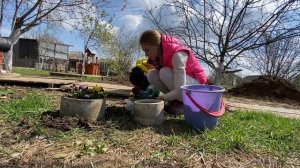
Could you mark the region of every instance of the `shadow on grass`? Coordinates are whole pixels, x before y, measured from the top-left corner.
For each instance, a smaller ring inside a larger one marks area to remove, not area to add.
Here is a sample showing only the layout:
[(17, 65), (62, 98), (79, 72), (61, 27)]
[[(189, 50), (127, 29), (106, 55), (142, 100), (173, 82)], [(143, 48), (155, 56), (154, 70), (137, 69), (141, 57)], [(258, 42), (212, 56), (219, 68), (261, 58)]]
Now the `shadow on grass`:
[[(112, 123), (115, 128), (117, 129), (131, 131), (137, 129), (145, 128), (145, 126), (143, 126), (135, 122), (132, 115), (123, 107), (122, 107), (111, 106), (107, 108), (105, 119), (107, 124)], [(183, 117), (184, 116), (177, 116), (166, 114), (165, 115), (165, 120), (163, 124), (158, 126), (151, 126), (157, 133), (162, 134), (167, 136), (172, 135), (182, 135), (188, 133), (197, 134), (201, 133), (195, 129), (191, 126), (186, 123)]]
[(166, 136), (175, 135), (182, 135), (187, 134), (187, 133), (191, 135), (196, 134), (202, 133), (192, 127), (191, 125), (187, 124), (183, 118), (184, 117), (178, 117), (174, 118), (174, 116), (169, 116), (171, 117), (167, 117), (165, 121), (161, 126), (157, 127), (156, 128), (156, 132), (162, 134)]
[(109, 126), (115, 127), (116, 129), (123, 130), (127, 130), (129, 131), (134, 130), (140, 128), (140, 126), (134, 122), (133, 118), (130, 113), (131, 112), (127, 111), (124, 107), (110, 106), (108, 106), (106, 110), (105, 119), (106, 125)]
[[(96, 128), (100, 126), (106, 128), (113, 128), (125, 131), (132, 131), (138, 129), (142, 129), (146, 127), (135, 122), (133, 117), (124, 107), (112, 106), (107, 106), (106, 112), (104, 120), (91, 123), (81, 118), (75, 117), (61, 117), (58, 111), (48, 111), (43, 113), (41, 117), (41, 122), (43, 126), (49, 128), (53, 128), (57, 130), (65, 131), (69, 131), (73, 128), (83, 128), (89, 130), (87, 131), (92, 131)], [(195, 129), (187, 124), (182, 116), (177, 116), (165, 114), (165, 120), (163, 124), (158, 126), (151, 126), (155, 132), (166, 136), (173, 135), (182, 135), (187, 133), (190, 134), (199, 134), (200, 132)]]

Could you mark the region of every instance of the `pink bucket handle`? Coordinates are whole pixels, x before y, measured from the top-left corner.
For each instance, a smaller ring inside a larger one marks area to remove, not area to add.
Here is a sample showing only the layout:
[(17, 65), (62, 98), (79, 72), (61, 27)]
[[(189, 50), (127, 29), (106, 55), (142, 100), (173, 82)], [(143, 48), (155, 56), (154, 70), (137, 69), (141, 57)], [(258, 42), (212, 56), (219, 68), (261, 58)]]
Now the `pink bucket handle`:
[(219, 111), (217, 112), (213, 112), (209, 111), (196, 102), (192, 96), (191, 97), (191, 92), (189, 91), (187, 91), (186, 94), (193, 104), (200, 109), (200, 110), (208, 115), (216, 117), (218, 117), (224, 114), (225, 110), (225, 104), (222, 98), (221, 102), (221, 106)]

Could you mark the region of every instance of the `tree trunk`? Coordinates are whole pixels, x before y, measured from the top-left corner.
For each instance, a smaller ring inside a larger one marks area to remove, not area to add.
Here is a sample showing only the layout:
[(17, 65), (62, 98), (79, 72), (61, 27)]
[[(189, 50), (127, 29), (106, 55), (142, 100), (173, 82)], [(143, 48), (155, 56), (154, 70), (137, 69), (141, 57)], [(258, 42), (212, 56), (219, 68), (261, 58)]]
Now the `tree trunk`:
[(9, 35), (9, 40), (11, 43), (10, 51), (6, 52), (4, 52), (5, 66), (7, 72), (11, 72), (12, 71), (13, 57), (13, 49), (14, 45), (18, 42), (19, 38), (21, 35), (21, 33), (19, 29), (17, 30), (12, 32), (10, 36)]
[(11, 72), (12, 68), (12, 54), (14, 54), (10, 51), (6, 52), (3, 53), (5, 62), (5, 69), (7, 72)]
[(219, 64), (219, 67), (214, 71), (216, 71), (215, 75), (216, 73), (214, 83), (216, 85), (220, 85), (221, 81), (223, 68), (223, 64)]
[(86, 60), (88, 56), (87, 57), (87, 53), (84, 53), (83, 56), (82, 69), (82, 75), (86, 74), (85, 73), (85, 68)]

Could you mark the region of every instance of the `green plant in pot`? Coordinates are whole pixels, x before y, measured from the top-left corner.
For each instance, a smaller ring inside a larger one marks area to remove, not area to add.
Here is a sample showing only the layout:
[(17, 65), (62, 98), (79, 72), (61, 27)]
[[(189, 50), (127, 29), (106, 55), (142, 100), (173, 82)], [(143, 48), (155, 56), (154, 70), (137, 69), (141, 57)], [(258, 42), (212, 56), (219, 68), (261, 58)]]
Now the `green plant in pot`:
[(71, 88), (71, 92), (64, 96), (62, 96), (61, 101), (60, 112), (61, 116), (71, 116), (80, 117), (91, 122), (97, 121), (103, 119), (105, 114), (106, 106), (106, 94), (103, 89), (100, 85), (96, 85), (91, 87), (85, 86), (77, 86), (73, 85)]
[(80, 99), (102, 99), (106, 97), (106, 94), (101, 86), (96, 84), (96, 85), (91, 87), (85, 86), (82, 85), (77, 87), (78, 86), (74, 85), (71, 87), (71, 93), (68, 94), (68, 97)]

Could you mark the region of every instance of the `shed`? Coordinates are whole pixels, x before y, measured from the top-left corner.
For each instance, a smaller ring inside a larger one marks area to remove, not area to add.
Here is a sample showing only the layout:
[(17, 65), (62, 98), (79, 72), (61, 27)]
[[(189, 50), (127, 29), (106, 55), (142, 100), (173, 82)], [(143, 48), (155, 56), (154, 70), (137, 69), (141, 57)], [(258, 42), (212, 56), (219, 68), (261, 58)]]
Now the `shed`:
[(22, 67), (35, 67), (35, 65), (38, 61), (38, 44), (37, 40), (33, 39), (20, 38), (18, 42), (14, 45), (13, 50), (13, 66)]
[(59, 71), (65, 71), (66, 67), (68, 67), (68, 59), (69, 61), (68, 54), (70, 45), (55, 41), (41, 40), (24, 38), (20, 38), (19, 40), (14, 47), (14, 57), (13, 66), (26, 67), (34, 67), (48, 70)]
[(69, 54), (69, 61), (68, 70), (72, 72), (78, 72), (78, 66), (80, 62), (80, 61), (82, 58), (82, 52), (78, 51), (70, 51)]

